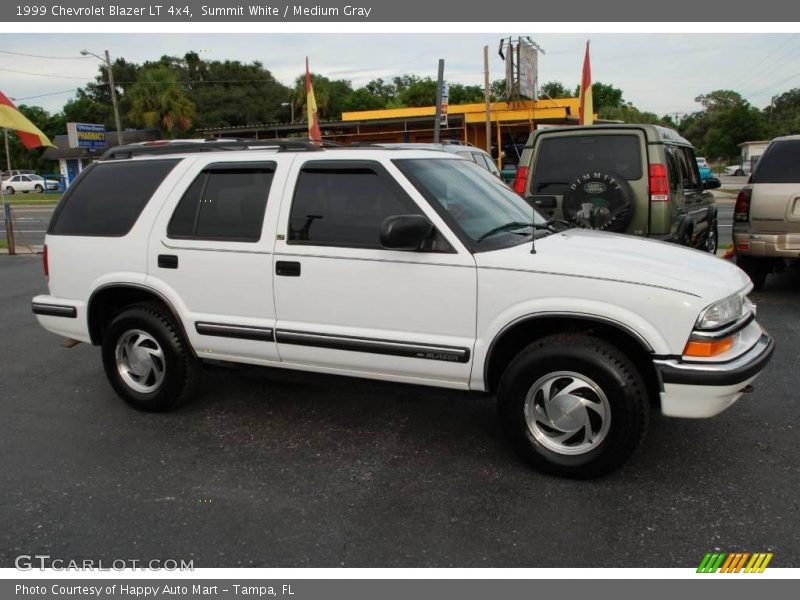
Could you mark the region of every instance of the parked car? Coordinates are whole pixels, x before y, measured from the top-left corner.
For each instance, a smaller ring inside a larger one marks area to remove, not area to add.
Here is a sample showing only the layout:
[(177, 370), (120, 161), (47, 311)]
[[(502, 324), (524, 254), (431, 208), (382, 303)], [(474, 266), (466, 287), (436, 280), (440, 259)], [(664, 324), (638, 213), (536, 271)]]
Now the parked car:
[(718, 242), (717, 210), (711, 189), (719, 187), (719, 180), (702, 181), (691, 144), (673, 130), (659, 126), (626, 124), (551, 128), (533, 131), (523, 154), (513, 188), (549, 217), (566, 220), (580, 227), (654, 238), (716, 253)]
[(741, 164), (737, 165), (730, 165), (724, 168), (725, 174), (731, 176), (740, 176), (749, 175), (751, 171), (750, 166), (746, 164)]
[(510, 185), (513, 183), (516, 177), (517, 169), (519, 163), (525, 148), (525, 143), (511, 143), (503, 146), (503, 150), (501, 176), (504, 181)]
[(4, 180), (17, 175), (28, 175), (35, 174), (35, 171), (26, 169), (15, 169), (11, 170), (4, 170), (0, 176), (0, 179)]
[(733, 242), (737, 264), (749, 275), (756, 289), (762, 289), (770, 272), (781, 270), (791, 261), (796, 261), (800, 255), (800, 135), (775, 138), (769, 145), (759, 161), (748, 183), (739, 193), (734, 210)]
[(3, 181), (2, 183), (5, 193), (12, 194), (19, 192), (25, 193), (32, 192), (41, 193), (47, 190), (55, 190), (59, 189), (59, 183), (54, 180), (48, 180), (36, 174), (29, 174), (27, 175), (15, 175)]
[[(715, 180), (719, 183), (718, 179), (714, 177), (712, 169), (708, 164), (704, 157), (696, 157), (696, 161), (698, 166), (698, 170), (700, 175), (701, 181), (705, 183), (706, 181)], [(716, 185), (713, 187), (720, 187), (721, 183), (720, 185)]]
[(375, 145), (391, 149), (396, 149), (437, 150), (457, 155), (473, 162), (499, 178), (502, 176), (490, 154), (478, 147), (468, 144), (457, 142), (449, 142), (447, 143), (387, 143), (373, 144)]
[(171, 410), (189, 398), (204, 361), (253, 364), (495, 394), (504, 431), (515, 451), (537, 468), (574, 477), (598, 476), (620, 466), (639, 444), (652, 406), (669, 416), (697, 418), (714, 416), (735, 402), (765, 366), (773, 351), (773, 342), (757, 323), (747, 295), (752, 286), (746, 275), (731, 263), (678, 246), (575, 228), (561, 232), (504, 184), (471, 161), (440, 151), (374, 148), (324, 148), (295, 140), (123, 146), (111, 150), (81, 173), (59, 202), (47, 232), (43, 258), (50, 293), (33, 298), (32, 308), (42, 326), (61, 336), (98, 345), (108, 380), (118, 395), (138, 410)]

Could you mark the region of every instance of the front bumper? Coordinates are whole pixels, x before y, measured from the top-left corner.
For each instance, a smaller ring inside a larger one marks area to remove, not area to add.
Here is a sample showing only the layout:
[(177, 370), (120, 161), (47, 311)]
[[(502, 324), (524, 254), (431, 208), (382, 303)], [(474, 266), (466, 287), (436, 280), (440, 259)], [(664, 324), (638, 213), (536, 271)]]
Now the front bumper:
[(735, 402), (762, 371), (771, 358), (774, 350), (774, 340), (764, 332), (753, 347), (737, 358), (724, 362), (689, 362), (679, 358), (657, 359), (654, 364), (662, 386), (661, 399), (662, 413), (667, 416), (691, 418), (702, 418), (714, 416), (727, 408)]

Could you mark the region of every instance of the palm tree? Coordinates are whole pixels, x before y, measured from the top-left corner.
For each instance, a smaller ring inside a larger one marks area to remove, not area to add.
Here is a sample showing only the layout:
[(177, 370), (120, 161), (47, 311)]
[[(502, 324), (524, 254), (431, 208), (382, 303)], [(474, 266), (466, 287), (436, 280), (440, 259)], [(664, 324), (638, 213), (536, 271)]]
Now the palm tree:
[(160, 129), (165, 137), (173, 137), (175, 130), (186, 132), (190, 128), (196, 113), (196, 107), (187, 95), (174, 72), (167, 66), (157, 65), (142, 68), (138, 74), (136, 82), (130, 89), (128, 95), (131, 102), (129, 117), (134, 124)]

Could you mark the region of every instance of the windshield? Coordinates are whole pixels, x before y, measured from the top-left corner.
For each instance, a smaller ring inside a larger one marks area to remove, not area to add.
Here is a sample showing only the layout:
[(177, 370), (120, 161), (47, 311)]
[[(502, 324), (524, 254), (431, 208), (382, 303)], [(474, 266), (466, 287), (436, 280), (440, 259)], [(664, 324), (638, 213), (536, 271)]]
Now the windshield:
[(474, 251), (480, 251), (513, 245), (530, 240), (533, 230), (532, 223), (542, 227), (546, 226), (547, 220), (537, 212), (525, 201), (489, 172), (473, 163), (462, 160), (427, 159), (398, 159), (393, 161), (416, 188), (451, 226), (458, 228)]

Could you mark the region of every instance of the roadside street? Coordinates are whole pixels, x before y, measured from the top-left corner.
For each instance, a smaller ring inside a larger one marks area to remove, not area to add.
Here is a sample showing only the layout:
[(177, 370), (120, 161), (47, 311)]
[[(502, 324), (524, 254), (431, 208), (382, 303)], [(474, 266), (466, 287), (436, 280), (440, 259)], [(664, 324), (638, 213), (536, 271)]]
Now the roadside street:
[(771, 279), (763, 292), (751, 295), (758, 304), (759, 320), (775, 337), (778, 350), (753, 391), (724, 413), (709, 420), (682, 420), (653, 416), (645, 444), (620, 471), (597, 481), (583, 482), (547, 477), (528, 468), (513, 454), (502, 437), (493, 399), (450, 391), (269, 369), (210, 369), (204, 372), (196, 400), (179, 411), (165, 414), (136, 413), (115, 396), (104, 376), (98, 349), (82, 344), (69, 350), (37, 324), (30, 310), (30, 297), (46, 290), (40, 260), (32, 256), (0, 257), (0, 334), (4, 342), (2, 407), (5, 420), (0, 446), (5, 467), (0, 472), (0, 566), (11, 567), (17, 554), (49, 554), (56, 558), (194, 558), (196, 567), (603, 567), (695, 567), (707, 551), (775, 552), (771, 567), (794, 566), (800, 561), (800, 445), (796, 444), (800, 408), (797, 397), (800, 332), (796, 309), (800, 293), (800, 272), (795, 268)]

